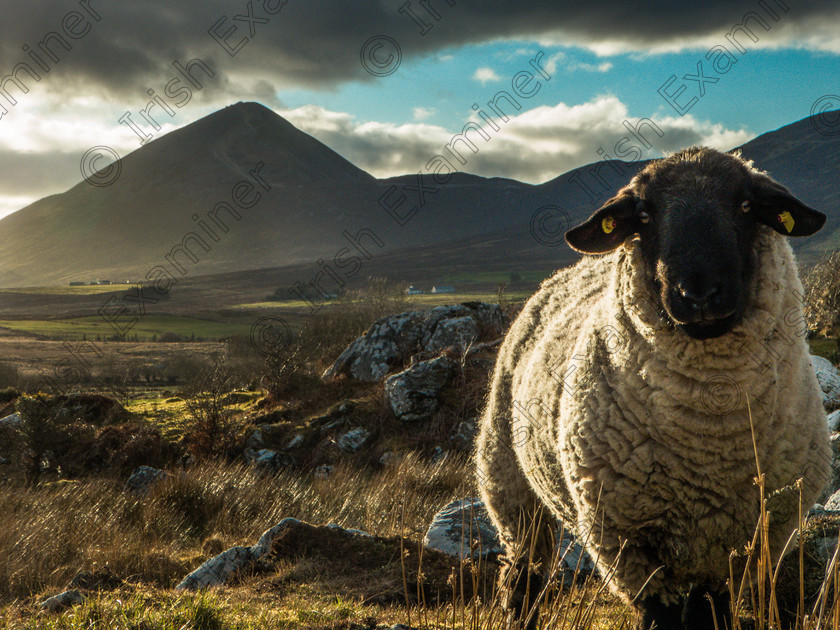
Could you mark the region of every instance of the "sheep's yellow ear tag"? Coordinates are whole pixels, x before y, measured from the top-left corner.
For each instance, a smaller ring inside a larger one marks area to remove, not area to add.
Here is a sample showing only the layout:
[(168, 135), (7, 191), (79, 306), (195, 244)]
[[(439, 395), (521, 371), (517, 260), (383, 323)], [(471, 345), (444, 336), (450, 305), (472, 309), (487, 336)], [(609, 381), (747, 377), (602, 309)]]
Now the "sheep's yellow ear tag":
[(778, 222), (782, 224), (785, 228), (788, 233), (791, 233), (795, 225), (795, 221), (791, 215), (788, 211), (784, 211), (777, 216)]
[(612, 232), (616, 227), (616, 223), (615, 219), (611, 216), (607, 216), (602, 219), (602, 228), (604, 233), (608, 234)]

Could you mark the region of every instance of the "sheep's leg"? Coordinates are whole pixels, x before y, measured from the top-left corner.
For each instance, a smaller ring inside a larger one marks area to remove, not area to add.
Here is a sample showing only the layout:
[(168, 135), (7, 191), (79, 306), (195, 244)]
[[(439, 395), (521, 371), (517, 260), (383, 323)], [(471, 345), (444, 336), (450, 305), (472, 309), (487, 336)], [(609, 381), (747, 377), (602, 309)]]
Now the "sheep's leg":
[[(728, 590), (711, 590), (708, 585), (701, 585), (692, 588), (686, 600), (683, 615), (684, 625), (687, 630), (703, 630), (715, 628), (715, 621), (719, 630), (732, 627), (730, 615), (730, 598)], [(706, 596), (708, 593), (711, 597), (714, 608), (714, 615), (712, 611), (712, 607)]]
[[(527, 616), (544, 583), (544, 577), (550, 568), (554, 544), (556, 521), (540, 504), (522, 472), (512, 445), (509, 423), (502, 421), (490, 411), (485, 418), (477, 443), (476, 463), (478, 483), (481, 497), (498, 532), (506, 552), (499, 578), (499, 584), (505, 606), (514, 609), (519, 617)], [(536, 623), (535, 613), (531, 618), (531, 626)]]
[(652, 627), (658, 630), (684, 630), (682, 618), (683, 607), (679, 604), (674, 604), (666, 605), (657, 597), (650, 597), (643, 600), (641, 607), (643, 611), (643, 618), (640, 625), (638, 626), (639, 630), (651, 630)]

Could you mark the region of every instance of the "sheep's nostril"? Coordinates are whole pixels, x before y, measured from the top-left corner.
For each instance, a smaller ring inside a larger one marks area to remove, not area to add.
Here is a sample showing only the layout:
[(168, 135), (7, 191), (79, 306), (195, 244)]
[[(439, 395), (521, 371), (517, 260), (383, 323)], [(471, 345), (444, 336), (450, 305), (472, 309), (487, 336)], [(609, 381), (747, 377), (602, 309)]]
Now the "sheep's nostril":
[(720, 296), (722, 292), (719, 283), (714, 285), (701, 287), (693, 287), (689, 288), (682, 285), (679, 286), (679, 293), (683, 300), (694, 310), (700, 310), (715, 302), (719, 301)]

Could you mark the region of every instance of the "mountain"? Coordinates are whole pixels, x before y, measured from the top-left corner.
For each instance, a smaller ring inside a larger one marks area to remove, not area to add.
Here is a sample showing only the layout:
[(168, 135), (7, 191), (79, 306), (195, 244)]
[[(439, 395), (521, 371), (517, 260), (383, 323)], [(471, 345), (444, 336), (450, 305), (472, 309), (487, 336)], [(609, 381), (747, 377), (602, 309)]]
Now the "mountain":
[[(304, 264), (336, 273), (338, 264), (346, 276), (359, 272), (361, 264), (379, 255), (440, 245), (472, 266), (492, 259), (495, 264), (532, 265), (536, 268), (555, 268), (574, 260), (574, 255), (562, 242), (562, 231), (586, 217), (645, 163), (604, 162), (575, 169), (537, 187), (512, 180), (453, 173), (444, 184), (425, 173), (378, 180), (263, 106), (255, 103), (237, 103), (165, 135), (121, 159), (121, 176), (109, 187), (95, 187), (83, 181), (64, 193), (46, 197), (0, 221), (0, 287), (46, 285), (102, 279), (135, 281), (167, 274), (178, 277)], [(840, 244), (840, 217), (835, 179), (840, 165), (840, 136), (821, 136), (806, 119), (761, 136), (742, 147), (744, 153), (811, 204), (831, 215), (821, 237), (795, 244), (810, 258), (824, 247)]]

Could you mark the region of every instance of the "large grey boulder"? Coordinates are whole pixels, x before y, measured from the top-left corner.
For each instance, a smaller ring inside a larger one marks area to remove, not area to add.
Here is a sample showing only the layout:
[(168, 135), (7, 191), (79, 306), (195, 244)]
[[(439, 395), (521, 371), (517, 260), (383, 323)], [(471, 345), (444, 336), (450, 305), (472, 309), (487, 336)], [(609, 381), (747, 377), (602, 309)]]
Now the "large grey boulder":
[(356, 453), (370, 438), (370, 431), (362, 427), (357, 427), (340, 436), (337, 442), (338, 447), (343, 451), (349, 453)]
[(388, 377), (385, 382), (385, 394), (391, 408), (396, 417), (402, 421), (409, 422), (427, 419), (436, 412), (439, 406), (438, 398), (441, 390), (451, 379), (455, 372), (457, 365), (455, 361), (447, 357), (443, 356), (435, 359), (420, 362), (397, 374)]
[[(476, 497), (449, 503), (436, 514), (424, 539), (425, 546), (462, 558), (499, 555), (504, 551), (496, 530), (489, 518), (483, 502)], [(570, 586), (573, 579), (579, 583), (584, 579), (595, 572), (595, 563), (570, 531), (561, 528), (557, 533), (558, 552), (563, 572), (562, 580), (564, 585)]]
[(345, 374), (359, 381), (375, 382), (407, 364), (412, 356), (421, 352), (437, 353), (450, 346), (464, 347), (481, 334), (500, 338), (507, 324), (507, 319), (498, 304), (472, 302), (439, 307), (422, 311), (410, 311), (378, 319), (363, 335), (352, 342), (322, 375), (326, 381)]
[(425, 546), (463, 559), (466, 558), (502, 554), (504, 550), (495, 529), (490, 521), (485, 507), (480, 499), (468, 498), (463, 500), (456, 500), (446, 505), (435, 515), (423, 540)]
[(298, 525), (302, 522), (293, 518), (285, 518), (278, 524), (264, 532), (256, 544), (250, 547), (235, 546), (208, 560), (188, 575), (176, 586), (176, 590), (197, 590), (224, 585), (236, 572), (246, 569), (270, 552), (273, 540), (286, 528)]
[(817, 379), (823, 394), (823, 404), (827, 412), (830, 412), (840, 408), (840, 372), (831, 362), (824, 358), (819, 356), (811, 356), (811, 361), (815, 371)]
[(85, 599), (79, 590), (72, 589), (53, 596), (42, 602), (39, 606), (39, 608), (48, 612), (59, 612), (71, 606), (84, 603)]
[(154, 484), (168, 477), (168, 473), (162, 470), (149, 466), (138, 466), (130, 475), (126, 483), (126, 489), (140, 496), (146, 495)]

